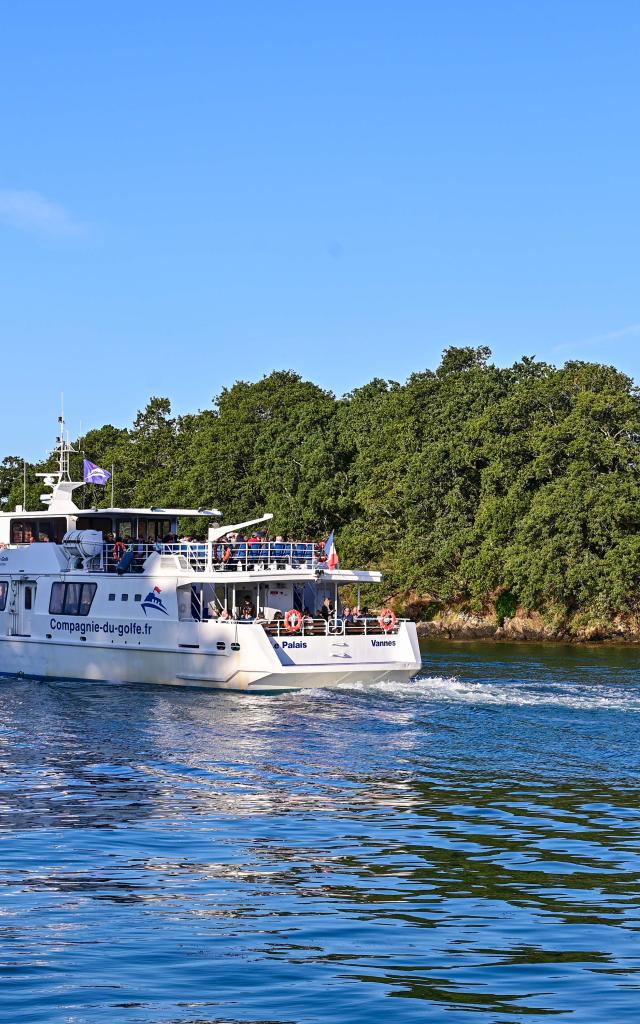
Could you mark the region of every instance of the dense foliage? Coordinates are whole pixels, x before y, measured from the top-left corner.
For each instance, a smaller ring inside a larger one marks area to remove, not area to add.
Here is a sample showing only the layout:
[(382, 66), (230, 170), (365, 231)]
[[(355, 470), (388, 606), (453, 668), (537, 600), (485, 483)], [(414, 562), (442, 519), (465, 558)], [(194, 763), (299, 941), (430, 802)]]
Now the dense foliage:
[[(89, 432), (78, 444), (95, 463), (115, 469), (116, 505), (217, 505), (231, 522), (272, 510), (274, 530), (291, 536), (324, 536), (335, 527), (340, 554), (347, 564), (376, 565), (385, 571), (390, 593), (419, 595), (425, 606), (462, 605), (477, 609), (497, 605), (498, 616), (511, 615), (517, 605), (568, 615), (584, 612), (605, 617), (637, 609), (640, 574), (640, 394), (630, 379), (612, 367), (575, 361), (558, 368), (527, 358), (506, 369), (492, 365), (488, 348), (448, 348), (438, 369), (414, 374), (403, 384), (376, 379), (340, 399), (292, 372), (277, 371), (255, 383), (240, 382), (222, 392), (210, 410), (174, 418), (167, 398), (152, 398), (129, 430), (107, 425)], [(0, 503), (7, 509), (22, 501), (23, 463), (11, 456), (0, 464)], [(29, 507), (37, 507), (38, 484), (34, 474), (44, 466), (28, 466)], [(86, 504), (110, 504), (110, 489), (87, 488)]]

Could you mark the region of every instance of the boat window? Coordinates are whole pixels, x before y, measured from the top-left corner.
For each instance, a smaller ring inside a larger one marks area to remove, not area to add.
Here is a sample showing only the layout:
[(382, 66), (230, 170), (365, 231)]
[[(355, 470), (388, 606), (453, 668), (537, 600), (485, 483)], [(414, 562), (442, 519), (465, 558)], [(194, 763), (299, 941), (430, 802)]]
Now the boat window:
[(142, 595), (140, 594), (135, 594), (134, 597), (134, 601), (139, 602), (141, 601), (142, 597)]
[(8, 581), (0, 581), (0, 611), (4, 611), (6, 606), (7, 597), (8, 589)]
[(17, 518), (11, 519), (10, 528), (11, 544), (26, 544), (41, 541), (47, 541), (60, 544), (67, 529), (66, 517), (45, 517), (36, 519)]
[(76, 529), (81, 530), (92, 529), (105, 534), (112, 531), (112, 522), (111, 517), (101, 516), (79, 516), (76, 521)]
[(128, 601), (128, 593), (122, 593), (121, 595), (121, 599), (124, 603), (124, 601)]
[(240, 645), (241, 644), (233, 642), (235, 643), (231, 643), (231, 650), (235, 651), (239, 651), (240, 649)]
[(33, 604), (33, 593), (34, 587), (29, 586), (24, 589), (24, 606), (25, 610), (32, 610)]
[(97, 584), (88, 584), (84, 583), (82, 587), (78, 614), (87, 616), (91, 608), (92, 602), (97, 588)]
[(49, 605), (49, 614), (61, 614), (64, 606), (65, 584), (63, 583), (54, 583), (52, 586)]
[(135, 536), (134, 526), (131, 519), (116, 519), (116, 534), (122, 538), (129, 538), (133, 539)]
[(80, 602), (82, 583), (68, 583), (66, 586), (63, 609), (63, 614), (71, 615), (76, 614)]
[(52, 583), (49, 607), (49, 614), (80, 615), (85, 616), (89, 613), (97, 587), (96, 583)]
[(144, 537), (148, 543), (154, 543), (157, 539), (161, 540), (171, 532), (171, 521), (168, 519), (157, 520), (140, 518), (138, 521), (138, 528), (139, 536)]
[(111, 601), (115, 601), (115, 597), (116, 597), (115, 593), (110, 593), (108, 596), (108, 600)]
[(223, 641), (218, 641), (217, 644), (217, 649), (220, 650), (224, 650), (226, 649), (226, 645)]

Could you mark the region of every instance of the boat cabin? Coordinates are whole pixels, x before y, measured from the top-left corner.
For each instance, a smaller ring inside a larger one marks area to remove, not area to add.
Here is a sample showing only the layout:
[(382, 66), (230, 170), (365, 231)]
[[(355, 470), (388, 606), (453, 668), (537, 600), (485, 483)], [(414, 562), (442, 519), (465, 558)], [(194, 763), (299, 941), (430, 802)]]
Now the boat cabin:
[[(178, 519), (174, 510), (156, 513), (144, 509), (136, 510), (113, 509), (95, 510), (78, 510), (77, 514), (53, 515), (16, 509), (13, 513), (0, 514), (0, 543), (17, 545), (41, 542), (61, 543), (65, 534), (73, 530), (94, 530), (100, 532), (104, 539), (110, 533), (115, 536), (131, 538), (144, 537), (147, 542), (154, 543), (172, 533), (177, 533)], [(197, 515), (192, 509), (180, 514)]]

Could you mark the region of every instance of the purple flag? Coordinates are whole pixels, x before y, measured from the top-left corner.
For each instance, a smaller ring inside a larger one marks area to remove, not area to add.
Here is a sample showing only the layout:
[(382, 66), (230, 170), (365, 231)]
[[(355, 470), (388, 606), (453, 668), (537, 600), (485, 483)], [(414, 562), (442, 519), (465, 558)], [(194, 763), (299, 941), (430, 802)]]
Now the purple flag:
[(102, 486), (106, 485), (112, 474), (86, 459), (84, 461), (84, 483), (90, 483), (97, 484)]

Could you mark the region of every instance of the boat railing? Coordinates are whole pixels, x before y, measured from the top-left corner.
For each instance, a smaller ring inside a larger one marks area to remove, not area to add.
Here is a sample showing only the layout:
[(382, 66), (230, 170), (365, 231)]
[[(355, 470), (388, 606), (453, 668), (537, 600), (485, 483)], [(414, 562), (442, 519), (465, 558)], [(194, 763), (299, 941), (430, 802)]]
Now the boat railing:
[(287, 627), (283, 619), (274, 620), (262, 623), (264, 630), (269, 636), (284, 639), (294, 640), (303, 636), (338, 636), (359, 635), (392, 636), (398, 633), (401, 623), (408, 620), (397, 619), (393, 627), (385, 630), (377, 617), (359, 617), (351, 621), (340, 617), (330, 619), (305, 617), (300, 628), (294, 631)]
[(313, 569), (326, 565), (324, 545), (314, 542), (274, 541), (254, 543), (243, 542), (196, 542), (188, 541), (147, 543), (135, 540), (131, 542), (104, 543), (99, 561), (101, 570), (114, 573), (131, 573), (142, 572), (147, 559), (151, 554), (172, 555), (185, 559), (188, 567), (197, 572), (226, 572), (260, 570)]

